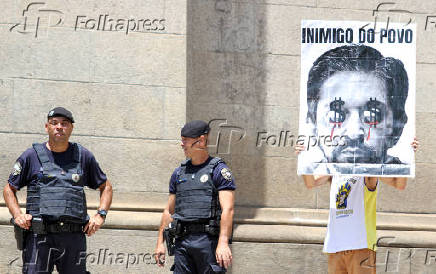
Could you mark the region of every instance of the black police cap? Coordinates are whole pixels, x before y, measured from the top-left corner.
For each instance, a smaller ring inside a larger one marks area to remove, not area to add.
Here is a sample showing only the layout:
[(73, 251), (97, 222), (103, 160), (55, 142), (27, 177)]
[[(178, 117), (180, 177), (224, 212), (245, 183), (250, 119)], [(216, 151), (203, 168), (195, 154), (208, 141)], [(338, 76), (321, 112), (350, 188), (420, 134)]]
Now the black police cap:
[(68, 110), (62, 107), (57, 107), (49, 111), (47, 118), (58, 117), (63, 117), (68, 119), (72, 123), (74, 123), (74, 119), (71, 112)]
[(208, 124), (206, 122), (199, 120), (194, 120), (185, 124), (181, 131), (181, 136), (186, 137), (195, 138), (201, 136), (201, 135), (209, 133), (210, 129)]

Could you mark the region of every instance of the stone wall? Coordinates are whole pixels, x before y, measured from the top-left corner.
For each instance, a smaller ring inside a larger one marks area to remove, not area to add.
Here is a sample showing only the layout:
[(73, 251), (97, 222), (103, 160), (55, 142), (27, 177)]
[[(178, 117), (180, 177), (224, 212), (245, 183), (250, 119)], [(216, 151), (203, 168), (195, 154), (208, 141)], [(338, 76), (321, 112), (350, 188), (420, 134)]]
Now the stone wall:
[[(225, 159), (233, 171), (237, 184), (233, 273), (326, 273), (326, 258), (321, 251), (327, 220), (328, 186), (308, 191), (296, 174), (296, 159), (291, 144), (271, 146), (259, 143), (259, 136), (279, 135), (283, 132), (298, 135), (300, 65), (300, 20), (307, 19), (372, 21), (378, 1), (273, 0), (231, 1), (227, 0), (97, 1), (47, 1), (43, 4), (5, 0), (0, 11), (0, 101), (3, 107), (0, 117), (0, 176), (5, 182), (16, 158), (33, 142), (46, 140), (44, 124), (48, 110), (59, 105), (72, 109), (76, 122), (72, 140), (79, 142), (92, 151), (114, 186), (114, 202), (104, 228), (88, 240), (88, 265), (91, 273), (168, 273), (172, 257), (164, 269), (158, 269), (149, 258), (154, 249), (161, 211), (167, 198), (168, 181), (172, 171), (184, 157), (179, 147), (179, 130), (186, 120), (199, 119), (211, 121), (210, 152)], [(404, 0), (382, 8), (404, 10), (400, 12), (381, 12), (378, 17), (406, 23), (411, 18), (417, 25), (417, 63), (416, 132), (422, 146), (416, 155), (416, 179), (410, 180), (406, 190), (401, 192), (384, 185), (380, 186), (377, 208), (379, 233), (378, 272), (431, 273), (436, 272), (436, 203), (432, 186), (436, 163), (431, 156), (436, 150), (433, 140), (436, 109), (431, 92), (435, 85), (436, 54), (431, 47), (436, 40), (435, 19), (426, 16), (436, 15), (436, 3)], [(15, 249), (7, 210), (0, 199), (0, 265), (0, 273), (20, 273), (19, 253)], [(88, 191), (89, 214), (97, 208), (98, 192)], [(104, 250), (115, 255), (113, 261), (103, 260)], [(25, 194), (22, 190), (18, 196), (23, 207)], [(118, 27), (112, 22), (123, 19)]]
[(151, 192), (163, 202), (168, 188), (168, 175), (184, 156), (178, 148), (179, 130), (185, 121), (186, 95), (186, 1), (165, 0), (161, 1), (98, 1), (91, 4), (87, 1), (46, 1), (44, 5), (29, 1), (6, 1), (0, 13), (1, 22), (0, 26), (1, 42), (0, 96), (3, 108), (0, 118), (0, 140), (4, 144), (0, 159), (0, 177), (6, 179), (13, 163), (22, 151), (34, 142), (46, 140), (44, 125), (48, 111), (55, 106), (64, 106), (72, 111), (76, 121), (72, 139), (79, 142), (92, 151), (113, 184), (115, 193), (114, 205), (129, 201), (139, 201)]
[[(145, 209), (161, 210), (167, 198), (169, 176), (176, 165), (184, 158), (179, 146), (180, 129), (186, 118), (186, 1), (178, 0), (152, 1), (49, 1), (3, 1), (0, 13), (0, 101), (2, 105), (0, 120), (0, 141), (3, 145), (0, 154), (0, 176), (5, 184), (16, 158), (34, 142), (40, 142), (47, 139), (44, 127), (48, 111), (55, 106), (64, 106), (73, 112), (76, 122), (71, 140), (79, 142), (92, 151), (114, 187), (113, 217), (117, 209), (128, 209), (120, 213), (123, 217), (114, 227), (123, 228), (127, 223), (137, 219)], [(94, 250), (95, 241), (112, 250), (131, 251), (127, 246), (141, 239), (149, 245), (139, 250), (149, 252), (154, 248), (156, 231), (146, 231), (143, 224), (138, 232), (103, 230), (89, 241), (89, 250)], [(0, 266), (0, 272), (5, 273), (10, 262), (14, 260), (12, 235), (9, 230), (0, 246), (3, 261)], [(90, 215), (97, 208), (98, 191), (89, 191), (88, 196)], [(107, 264), (100, 268), (91, 264), (90, 268), (93, 273), (108, 271), (113, 267)], [(9, 216), (1, 198), (2, 224), (8, 224)], [(24, 204), (25, 191), (19, 191), (20, 201)], [(159, 223), (159, 217), (153, 221)]]

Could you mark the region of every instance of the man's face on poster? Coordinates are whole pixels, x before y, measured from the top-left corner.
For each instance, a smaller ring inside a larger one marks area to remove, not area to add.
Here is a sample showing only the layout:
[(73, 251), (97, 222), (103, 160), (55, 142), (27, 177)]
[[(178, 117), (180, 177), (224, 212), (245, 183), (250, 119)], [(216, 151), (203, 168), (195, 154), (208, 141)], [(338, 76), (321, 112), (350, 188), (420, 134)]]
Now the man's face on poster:
[[(391, 108), (388, 104), (386, 87), (383, 81), (370, 72), (345, 71), (343, 72), (337, 72), (325, 80), (321, 87), (319, 97), (316, 116), (316, 129), (318, 137), (321, 137), (320, 145), (329, 163), (382, 163), (385, 157), (388, 148), (384, 137), (392, 135), (393, 119), (393, 113)], [(344, 141), (339, 145), (334, 146), (332, 143), (324, 142), (326, 136), (341, 136)]]

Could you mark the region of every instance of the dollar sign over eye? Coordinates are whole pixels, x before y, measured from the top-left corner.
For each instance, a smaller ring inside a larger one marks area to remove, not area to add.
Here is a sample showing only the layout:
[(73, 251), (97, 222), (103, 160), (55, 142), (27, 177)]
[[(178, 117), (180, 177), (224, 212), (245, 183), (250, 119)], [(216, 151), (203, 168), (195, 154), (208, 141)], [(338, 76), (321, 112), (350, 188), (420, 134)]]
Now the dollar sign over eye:
[(342, 101), (340, 96), (338, 100), (335, 96), (335, 100), (330, 103), (330, 108), (329, 115), (328, 113), (330, 123), (339, 124), (344, 122), (345, 120), (345, 112), (342, 108), (345, 103), (343, 100)]
[(370, 97), (370, 100), (367, 102), (363, 111), (363, 122), (369, 125), (369, 127), (367, 139), (368, 141), (370, 138), (371, 128), (376, 128), (378, 124), (382, 121), (384, 113), (385, 112), (384, 105), (378, 101), (374, 98)]
[(371, 127), (376, 128), (376, 125), (380, 123), (382, 119), (382, 110), (379, 103), (376, 99), (375, 97), (373, 100), (371, 96), (370, 101), (369, 100), (366, 104), (363, 114), (364, 123), (368, 124)]
[(330, 123), (334, 125), (333, 126), (331, 132), (330, 138), (333, 138), (334, 130), (334, 128), (339, 127), (337, 128), (341, 127), (341, 125), (345, 120), (345, 112), (342, 108), (345, 103), (341, 98), (340, 96), (338, 100), (335, 96), (335, 100), (330, 103), (330, 112), (329, 110), (328, 116)]

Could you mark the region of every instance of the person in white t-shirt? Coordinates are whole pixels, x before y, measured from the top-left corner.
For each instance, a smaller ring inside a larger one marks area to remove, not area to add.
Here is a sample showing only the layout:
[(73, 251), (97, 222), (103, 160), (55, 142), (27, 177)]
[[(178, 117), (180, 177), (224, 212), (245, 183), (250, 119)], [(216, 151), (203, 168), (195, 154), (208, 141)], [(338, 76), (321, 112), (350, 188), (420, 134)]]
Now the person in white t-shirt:
[[(302, 175), (306, 187), (310, 189), (328, 183), (331, 185), (330, 194), (329, 218), (326, 237), (325, 238), (323, 252), (328, 253), (328, 273), (376, 273), (376, 267), (375, 263), (376, 259), (376, 206), (377, 186), (379, 181), (401, 190), (405, 189), (407, 182), (407, 177), (367, 177), (348, 175)], [(294, 148), (297, 154), (305, 150), (305, 146), (298, 145)], [(411, 145), (415, 152), (419, 144), (415, 137)]]

